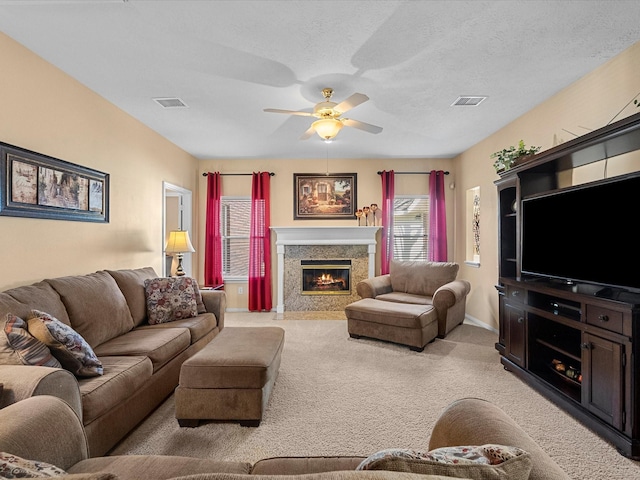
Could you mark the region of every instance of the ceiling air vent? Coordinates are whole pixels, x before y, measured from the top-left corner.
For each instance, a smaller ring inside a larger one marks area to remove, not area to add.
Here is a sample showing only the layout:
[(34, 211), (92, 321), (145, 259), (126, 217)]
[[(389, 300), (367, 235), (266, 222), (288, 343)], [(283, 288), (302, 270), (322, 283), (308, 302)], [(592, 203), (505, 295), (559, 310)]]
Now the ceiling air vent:
[(477, 106), (488, 97), (485, 96), (459, 96), (450, 106)]
[(181, 99), (177, 98), (154, 98), (153, 100), (164, 108), (189, 108)]

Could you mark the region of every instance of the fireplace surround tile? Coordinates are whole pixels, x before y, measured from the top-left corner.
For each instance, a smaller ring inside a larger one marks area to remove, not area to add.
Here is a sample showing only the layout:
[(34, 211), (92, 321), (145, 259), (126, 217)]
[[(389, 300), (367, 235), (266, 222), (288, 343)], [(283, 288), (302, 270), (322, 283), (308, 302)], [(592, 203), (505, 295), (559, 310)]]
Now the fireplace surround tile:
[[(285, 249), (284, 308), (289, 311), (323, 310), (328, 311), (343, 310), (348, 304), (360, 299), (355, 290), (356, 283), (368, 277), (368, 256), (367, 247), (362, 245), (321, 246), (316, 245), (287, 245)], [(301, 261), (309, 259), (326, 259), (339, 260), (346, 259), (351, 260), (351, 295), (303, 295), (301, 291), (302, 280)]]

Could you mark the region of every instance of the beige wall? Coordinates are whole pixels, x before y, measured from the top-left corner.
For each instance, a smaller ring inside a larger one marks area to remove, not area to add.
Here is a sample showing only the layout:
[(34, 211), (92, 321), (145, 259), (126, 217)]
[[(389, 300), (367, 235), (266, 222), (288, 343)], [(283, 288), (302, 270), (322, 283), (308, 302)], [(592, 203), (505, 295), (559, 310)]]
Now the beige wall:
[[(357, 219), (349, 220), (293, 220), (293, 173), (321, 174), (326, 172), (335, 173), (357, 173), (357, 205), (362, 206), (374, 203), (381, 205), (381, 179), (377, 172), (392, 169), (397, 172), (443, 170), (451, 172), (445, 179), (447, 210), (447, 218), (453, 218), (454, 210), (454, 197), (449, 185), (455, 182), (454, 162), (450, 159), (369, 159), (353, 160), (336, 158), (339, 154), (339, 141), (329, 145), (331, 152), (327, 167), (327, 159), (271, 160), (212, 160), (200, 162), (200, 173), (220, 171), (222, 173), (250, 173), (256, 171), (268, 171), (276, 173), (271, 179), (271, 226), (307, 225), (312, 226), (357, 226)], [(396, 195), (407, 194), (419, 195), (428, 193), (429, 175), (396, 175), (395, 189)], [(222, 176), (222, 195), (251, 196), (251, 176)], [(225, 286), (228, 296), (228, 306), (233, 309), (247, 309), (247, 285), (234, 285)], [(198, 223), (204, 227), (205, 223), (205, 206), (206, 178), (201, 176), (199, 189), (202, 193), (199, 203), (199, 214)], [(453, 261), (454, 245), (453, 222), (449, 221), (448, 226), (449, 259)], [(275, 236), (272, 248), (274, 303), (277, 297)], [(201, 247), (198, 254), (198, 264), (203, 264), (204, 258)], [(204, 241), (204, 230), (201, 228), (198, 241), (201, 246)], [(240, 296), (237, 291), (238, 286), (242, 286), (244, 293)]]
[[(606, 125), (614, 118), (618, 120), (640, 111), (631, 101), (640, 93), (640, 41), (613, 59), (555, 95), (507, 126), (465, 152), (454, 160), (458, 170), (456, 194), (457, 200), (462, 203), (466, 189), (481, 186), (481, 264), (478, 269), (462, 264), (460, 276), (469, 280), (473, 286), (467, 302), (467, 314), (494, 328), (498, 326), (498, 298), (494, 286), (498, 282), (496, 192), (493, 182), (499, 178), (492, 166), (491, 153), (524, 140), (527, 146), (536, 145), (542, 146), (543, 151), (576, 137), (564, 130), (580, 135), (589, 132), (585, 127), (595, 130)], [(607, 167), (609, 176), (636, 170), (637, 159), (627, 157), (610, 159)], [(604, 166), (602, 162), (580, 170), (574, 183), (603, 178)], [(471, 227), (465, 223), (464, 216), (458, 215), (455, 227), (456, 239), (463, 239)], [(458, 241), (457, 254), (464, 255), (464, 242)]]
[(160, 274), (162, 270), (163, 252), (162, 230), (163, 180), (196, 192), (197, 182), (197, 160), (158, 135), (99, 96), (3, 34), (0, 34), (0, 63), (2, 67), (0, 78), (0, 141), (105, 172), (110, 174), (111, 195), (109, 224), (6, 217), (0, 217), (0, 263), (3, 272), (0, 278), (0, 290), (37, 281), (47, 277), (89, 273), (100, 269), (151, 266)]

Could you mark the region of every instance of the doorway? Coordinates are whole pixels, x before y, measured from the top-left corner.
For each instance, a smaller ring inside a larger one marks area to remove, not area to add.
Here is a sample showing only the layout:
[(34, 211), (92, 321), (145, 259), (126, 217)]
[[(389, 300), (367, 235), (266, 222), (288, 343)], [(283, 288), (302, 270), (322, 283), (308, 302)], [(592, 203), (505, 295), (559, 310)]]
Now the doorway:
[[(174, 272), (177, 267), (177, 258), (165, 255), (164, 250), (171, 230), (183, 230), (188, 232), (193, 244), (192, 219), (192, 191), (163, 181), (163, 230), (162, 235), (163, 275), (168, 277)], [(186, 276), (193, 277), (192, 258), (192, 253), (188, 252), (183, 255), (183, 267)]]

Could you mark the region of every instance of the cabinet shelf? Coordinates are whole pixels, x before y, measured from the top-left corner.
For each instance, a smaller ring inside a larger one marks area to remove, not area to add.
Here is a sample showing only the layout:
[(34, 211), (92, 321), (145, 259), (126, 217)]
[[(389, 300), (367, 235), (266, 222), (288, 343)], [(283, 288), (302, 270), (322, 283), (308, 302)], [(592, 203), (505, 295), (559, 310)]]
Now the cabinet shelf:
[(553, 365), (548, 365), (548, 367), (553, 373), (564, 381), (565, 381), (569, 384), (577, 387), (581, 387), (581, 383), (578, 381), (569, 377), (561, 372), (560, 372), (555, 369)]
[(529, 304), (539, 310), (546, 313), (551, 314), (555, 317), (570, 319), (576, 321), (580, 321), (582, 314), (580, 302), (573, 301), (564, 299), (560, 299), (554, 296), (547, 294), (535, 292), (531, 292), (529, 299)]
[(542, 339), (537, 338), (535, 341), (540, 344), (567, 357), (577, 362), (581, 362), (581, 358), (576, 356), (572, 354), (566, 350), (556, 345), (550, 343)]
[(565, 396), (578, 403), (581, 403), (581, 385), (574, 382), (568, 382), (564, 380), (571, 380), (548, 367), (543, 369), (532, 370), (533, 375), (534, 374), (545, 382), (550, 386), (558, 390)]

